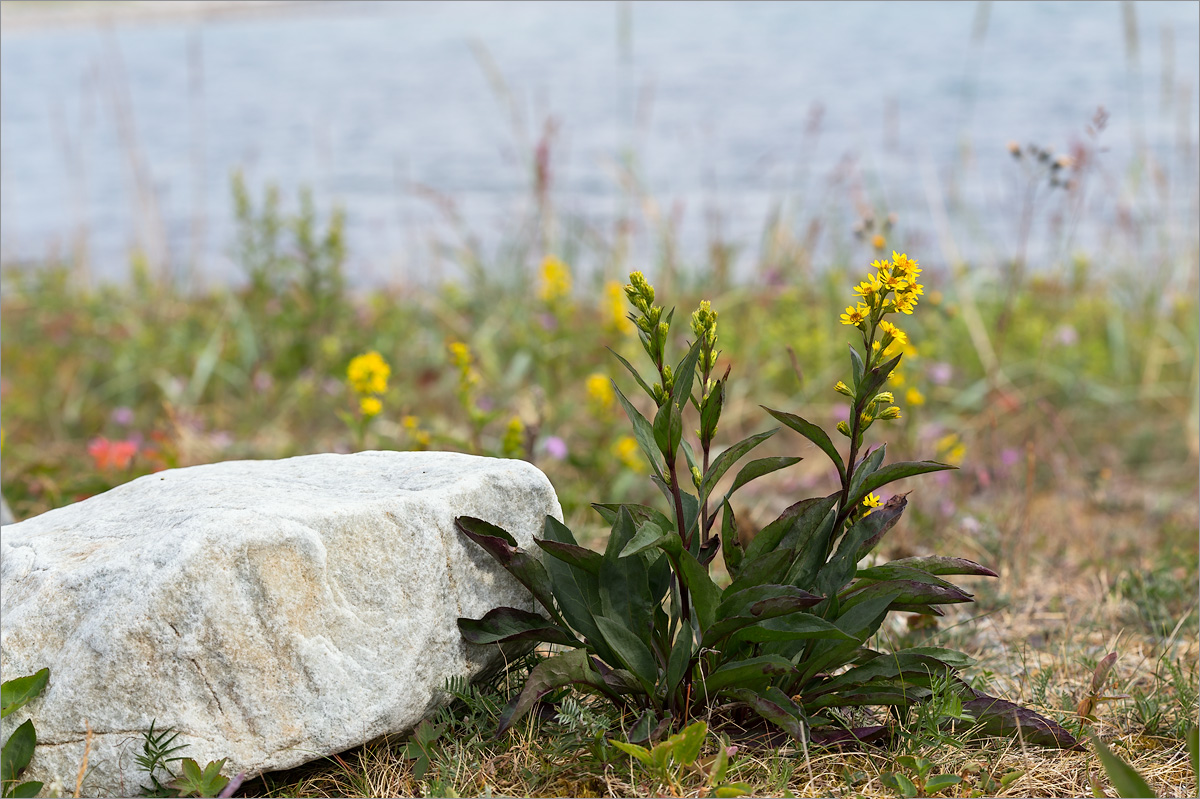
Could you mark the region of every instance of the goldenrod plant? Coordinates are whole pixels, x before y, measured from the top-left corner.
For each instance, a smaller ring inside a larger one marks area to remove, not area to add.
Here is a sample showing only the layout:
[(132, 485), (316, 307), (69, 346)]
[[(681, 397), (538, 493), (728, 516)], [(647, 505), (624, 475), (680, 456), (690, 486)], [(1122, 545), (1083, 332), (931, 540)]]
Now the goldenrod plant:
[[(1077, 742), (1064, 728), (1038, 714), (976, 691), (954, 675), (972, 661), (960, 652), (931, 646), (882, 651), (874, 637), (890, 612), (940, 615), (939, 606), (972, 601), (971, 595), (943, 578), (953, 575), (997, 576), (986, 567), (961, 557), (912, 557), (870, 566), (860, 565), (899, 520), (907, 504), (906, 494), (894, 494), (884, 503), (876, 493), (895, 480), (954, 467), (934, 460), (884, 464), (885, 447), (869, 448), (866, 435), (874, 425), (898, 419), (903, 414), (885, 383), (901, 361), (907, 336), (885, 316), (912, 314), (924, 290), (917, 261), (895, 252), (891, 260), (876, 262), (841, 319), (860, 333), (850, 348), (850, 377), (835, 388), (852, 400), (848, 417), (836, 426), (849, 441), (845, 457), (822, 428), (790, 412), (766, 409), (770, 415), (812, 443), (833, 462), (840, 488), (830, 495), (797, 500), (743, 548), (729, 498), (749, 482), (799, 462), (798, 456), (761, 457), (742, 465), (723, 494), (716, 488), (746, 454), (779, 431), (776, 427), (714, 452), (730, 369), (720, 374), (716, 310), (703, 301), (691, 318), (692, 342), (680, 360), (667, 358), (674, 312), (656, 304), (656, 291), (641, 273), (633, 272), (625, 291), (641, 344), (654, 369), (649, 379), (616, 352), (655, 411), (647, 418), (614, 382), (613, 389), (666, 506), (665, 510), (638, 504), (595, 504), (612, 531), (603, 554), (581, 546), (570, 529), (549, 516), (537, 545), (546, 556), (541, 560), (520, 548), (508, 532), (478, 518), (460, 517), (455, 524), (530, 589), (547, 616), (509, 607), (496, 608), (480, 619), (458, 619), (463, 636), (473, 643), (540, 642), (565, 649), (535, 667), (500, 719), (501, 733), (550, 693), (569, 686), (596, 693), (638, 716), (629, 741), (653, 739), (722, 703), (731, 703), (786, 731), (802, 745), (879, 737), (886, 725), (859, 723), (861, 706), (893, 707), (900, 713), (931, 698), (935, 685), (949, 685), (958, 697), (957, 714), (993, 734), (1020, 734), (1026, 742), (1073, 748)], [(719, 550), (732, 583), (718, 586), (709, 572)], [(698, 448), (684, 434), (695, 429)]]

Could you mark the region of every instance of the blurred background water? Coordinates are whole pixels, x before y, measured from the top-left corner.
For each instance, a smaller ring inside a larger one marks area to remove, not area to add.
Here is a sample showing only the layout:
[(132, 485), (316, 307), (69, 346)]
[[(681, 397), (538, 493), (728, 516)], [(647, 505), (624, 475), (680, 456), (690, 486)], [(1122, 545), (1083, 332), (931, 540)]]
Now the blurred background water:
[[(161, 15), (113, 14), (106, 24), (45, 23), (38, 10), (7, 2), (0, 58), (0, 257), (9, 265), (72, 257), (86, 261), (93, 279), (124, 279), (132, 249), (210, 284), (239, 279), (228, 255), (233, 227), (229, 175), (240, 167), (253, 189), (276, 182), (286, 197), (309, 185), (320, 208), (340, 202), (348, 214), (349, 279), (358, 285), (430, 280), (430, 245), (456, 216), (487, 245), (501, 241), (530, 202), (536, 152), (549, 131), (552, 201), (567, 224), (608, 230), (631, 214), (631, 175), (662, 218), (676, 218), (683, 261), (698, 261), (717, 233), (745, 253), (757, 246), (771, 213), (811, 217), (823, 208), (842, 233), (871, 212), (896, 212), (901, 244), (919, 244), (933, 235), (931, 196), (964, 208), (978, 246), (1014, 235), (1010, 207), (1026, 185), (1005, 144), (1034, 142), (1066, 153), (1102, 106), (1110, 119), (1099, 140), (1112, 194), (1128, 191), (1128, 175), (1155, 163), (1165, 229), (1195, 230), (1196, 142), (1200, 53), (1200, 5), (1194, 2), (832, 3), (345, 3), (274, 4), (256, 14)], [(1103, 189), (1070, 246), (1103, 248), (1118, 198)], [(649, 254), (654, 236), (644, 228), (635, 244)]]

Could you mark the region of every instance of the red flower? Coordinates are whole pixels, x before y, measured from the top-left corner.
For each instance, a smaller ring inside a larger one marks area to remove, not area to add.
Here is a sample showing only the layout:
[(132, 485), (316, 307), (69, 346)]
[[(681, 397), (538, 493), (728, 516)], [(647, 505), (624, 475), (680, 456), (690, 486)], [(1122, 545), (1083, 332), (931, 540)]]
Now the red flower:
[(93, 459), (97, 468), (103, 470), (113, 469), (118, 470), (125, 470), (129, 467), (133, 459), (138, 453), (138, 444), (133, 440), (117, 441), (111, 441), (104, 437), (97, 437), (88, 444), (88, 452)]

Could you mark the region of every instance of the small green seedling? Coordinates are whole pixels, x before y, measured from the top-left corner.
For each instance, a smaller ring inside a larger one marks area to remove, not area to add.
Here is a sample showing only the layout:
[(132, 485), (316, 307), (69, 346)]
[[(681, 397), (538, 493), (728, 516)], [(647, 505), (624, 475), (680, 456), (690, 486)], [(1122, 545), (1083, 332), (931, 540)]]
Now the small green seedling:
[(171, 787), (177, 791), (179, 796), (215, 797), (222, 796), (222, 791), (229, 784), (230, 780), (219, 773), (227, 759), (209, 762), (202, 770), (196, 761), (190, 758), (183, 758), (180, 763), (182, 774), (171, 783)]
[[(175, 752), (184, 748), (189, 744), (172, 745), (180, 733), (169, 727), (156, 732), (153, 719), (149, 730), (143, 733), (143, 753), (135, 758), (136, 763), (150, 778), (152, 786), (142, 786), (142, 795), (149, 797), (208, 797), (229, 796), (241, 783), (243, 775), (239, 775), (231, 785), (230, 780), (219, 774), (227, 759), (212, 761), (201, 768), (195, 760), (180, 756), (168, 757)], [(174, 775), (165, 764), (178, 761), (182, 770), (182, 775)], [(156, 773), (159, 769), (166, 774), (166, 780), (160, 780)]]
[[(639, 760), (651, 770), (657, 778), (669, 785), (678, 796), (682, 792), (681, 775), (684, 768), (694, 766), (707, 734), (707, 723), (700, 721), (648, 749), (639, 745), (610, 739), (610, 743)], [(728, 749), (722, 744), (711, 768), (707, 773), (710, 795), (716, 797), (735, 797), (750, 794), (751, 788), (744, 783), (724, 784), (728, 763)]]
[(414, 731), (411, 739), (406, 744), (401, 754), (403, 758), (414, 760), (413, 773), (416, 780), (423, 779), (435, 755), (434, 745), (443, 732), (444, 725), (435, 725), (424, 719)]
[[(41, 790), (44, 783), (36, 781), (18, 783), (17, 779), (27, 766), (32, 758), (37, 742), (36, 730), (31, 720), (26, 720), (13, 732), (0, 751), (0, 797), (35, 797)], [(0, 686), (0, 717), (6, 717), (41, 694), (48, 681), (49, 669), (44, 667), (35, 674), (3, 682)]]
[(901, 772), (888, 772), (881, 775), (881, 780), (886, 786), (896, 790), (907, 799), (920, 796), (929, 796), (960, 783), (963, 779), (957, 775), (937, 774), (929, 775), (935, 764), (924, 758), (905, 755), (897, 758), (897, 763), (912, 772), (912, 779)]

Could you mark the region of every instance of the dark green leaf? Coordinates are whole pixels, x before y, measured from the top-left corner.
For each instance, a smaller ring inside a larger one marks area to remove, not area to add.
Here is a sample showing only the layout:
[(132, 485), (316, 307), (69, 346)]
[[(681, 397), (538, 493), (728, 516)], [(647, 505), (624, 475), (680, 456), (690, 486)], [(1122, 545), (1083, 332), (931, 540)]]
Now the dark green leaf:
[(927, 682), (930, 676), (947, 672), (952, 667), (934, 657), (910, 653), (901, 655), (894, 653), (889, 655), (881, 655), (863, 664), (849, 669), (825, 681), (813, 695), (817, 695), (839, 690), (844, 687), (868, 683), (873, 680), (891, 680), (899, 678), (922, 684), (919, 678), (923, 678)]
[(1124, 799), (1148, 799), (1158, 796), (1135, 769), (1112, 752), (1098, 737), (1092, 734), (1093, 744), (1104, 768), (1118, 795)]
[(685, 407), (691, 396), (695, 373), (695, 368), (701, 348), (701, 341), (697, 340), (691, 346), (688, 352), (681, 360), (674, 372), (674, 381), (672, 389), (672, 402), (681, 410)]
[(584, 547), (559, 541), (534, 538), (535, 543), (549, 555), (573, 567), (598, 576), (602, 558), (600, 554)]
[(5, 717), (38, 696), (46, 686), (49, 676), (49, 668), (43, 668), (34, 674), (5, 681), (0, 686), (0, 717)]
[(971, 714), (980, 725), (983, 733), (995, 736), (1019, 736), (1024, 742), (1054, 748), (1073, 749), (1079, 746), (1075, 738), (1059, 724), (1031, 710), (998, 698), (975, 692), (976, 698), (963, 702), (962, 709)]
[(737, 688), (762, 689), (777, 676), (794, 673), (795, 669), (790, 660), (777, 655), (766, 655), (749, 659), (725, 664), (707, 676), (702, 683), (703, 695), (709, 698), (710, 703), (720, 691), (728, 688)]
[(736, 633), (738, 641), (762, 642), (767, 641), (796, 641), (807, 638), (837, 638), (857, 645), (859, 639), (848, 636), (834, 625), (818, 616), (798, 611), (794, 611), (774, 617), (755, 617), (751, 615), (742, 615), (718, 621), (704, 636), (705, 647), (721, 642), (721, 639)]
[(765, 618), (783, 614), (773, 613), (769, 616), (764, 616), (764, 612), (775, 607), (786, 608), (785, 613), (805, 609), (819, 603), (823, 599), (792, 585), (764, 584), (733, 592), (725, 591), (716, 613), (718, 619), (743, 615)]
[[(649, 651), (651, 644), (651, 631), (653, 626), (652, 603), (646, 561), (640, 557), (619, 558), (619, 548), (626, 548), (633, 538), (633, 520), (627, 509), (623, 509), (611, 534), (608, 548), (602, 560), (599, 581), (599, 591), (603, 615), (618, 623), (639, 639)], [(609, 637), (601, 626), (601, 630), (607, 641)]]
[(487, 644), (520, 640), (536, 641), (559, 644), (572, 647), (581, 646), (580, 642), (566, 630), (554, 624), (538, 614), (511, 607), (499, 607), (491, 610), (480, 619), (460, 618), (456, 622), (464, 638), (474, 644)]
[(695, 650), (691, 627), (684, 627), (678, 634), (670, 652), (667, 673), (667, 690), (668, 696), (674, 693), (686, 674), (691, 663)]
[(741, 566), (744, 561), (744, 554), (739, 538), (736, 517), (727, 499), (722, 504), (723, 511), (720, 537), (727, 571), (732, 579), (736, 580), (741, 575)]
[(962, 652), (944, 647), (926, 646), (912, 647), (892, 651), (892, 655), (920, 655), (937, 659), (955, 669), (969, 668), (975, 664), (975, 660)]
[(902, 604), (907, 605), (932, 605), (971, 602), (972, 596), (954, 586), (947, 587), (910, 580), (889, 580), (869, 584), (860, 589), (855, 589), (840, 600), (843, 612), (868, 599), (892, 593), (896, 595), (892, 605)]
[(732, 485), (726, 495), (729, 496), (748, 483), (758, 478), (798, 463), (803, 459), (797, 456), (786, 456), (782, 457), (767, 457), (753, 460), (740, 469)]
[(893, 562), (889, 562), (876, 566), (858, 569), (856, 575), (857, 579), (864, 582), (875, 582), (901, 579), (908, 580), (946, 587), (953, 587), (952, 584), (921, 569)]
[(796, 415), (760, 406), (778, 420), (806, 438), (813, 443), (827, 455), (835, 466), (840, 481), (844, 477), (846, 468), (841, 456), (829, 437), (822, 428)]
[(777, 549), (756, 558), (744, 560), (738, 578), (725, 591), (730, 592), (737, 592), (760, 584), (781, 584), (786, 582), (785, 577), (795, 555), (793, 550)]
[(897, 791), (906, 799), (912, 799), (918, 796), (918, 791), (910, 779), (903, 774), (889, 772), (881, 775), (881, 781), (884, 785)]
[(715, 434), (725, 399), (725, 379), (719, 379), (714, 382), (713, 389), (704, 401), (700, 410), (701, 414), (701, 440), (711, 440)]
[(11, 789), (11, 792), (5, 795), (18, 799), (34, 799), (42, 789), (43, 783), (39, 781), (28, 781), (20, 784)]
[[(615, 656), (604, 643), (604, 639), (594, 621), (593, 614), (601, 612), (598, 576), (583, 569), (573, 567), (555, 558), (547, 558), (545, 567), (550, 577), (555, 595), (562, 613), (571, 627), (585, 638), (600, 657), (609, 662), (615, 662)], [(575, 545), (575, 540), (569, 529), (551, 517), (547, 517), (544, 530), (547, 541)]]
[(742, 688), (727, 688), (723, 693), (733, 699), (746, 703), (763, 718), (781, 728), (799, 742), (806, 743), (804, 724), (801, 720), (802, 712), (791, 699), (773, 685), (761, 692), (757, 692)]
[(651, 399), (655, 397), (652, 389), (644, 380), (630, 362), (610, 347), (606, 347), (634, 377), (638, 384)]
[(32, 758), (37, 741), (36, 733), (32, 720), (27, 720), (16, 728), (4, 745), (0, 754), (0, 782), (7, 786), (15, 781), (20, 773), (26, 768)]
[(688, 587), (702, 633), (712, 626), (716, 617), (716, 610), (721, 598), (721, 590), (714, 584), (707, 571), (688, 551), (681, 551), (678, 561), (681, 568), (682, 578)]
[(835, 626), (854, 640), (848, 641), (814, 641), (804, 662), (796, 664), (802, 669), (802, 682), (823, 671), (832, 671), (851, 660), (859, 646), (878, 630), (888, 612), (888, 606), (897, 596), (896, 591), (880, 597), (872, 598), (853, 607), (841, 614), (835, 621)]
[(664, 468), (661, 456), (656, 445), (654, 431), (650, 423), (629, 401), (623, 394), (614, 382), (613, 385), (619, 400), (627, 416), (633, 427), (634, 437), (642, 451), (648, 460), (656, 476), (663, 478)]
[(628, 509), (637, 527), (648, 521), (652, 522), (665, 531), (675, 529), (674, 521), (655, 508), (638, 504), (626, 503), (619, 504), (615, 503), (593, 503), (592, 506), (610, 526), (614, 524), (621, 509), (624, 508)]
[(873, 368), (865, 375), (861, 389), (858, 393), (858, 397), (868, 399), (872, 398), (898, 365), (902, 358), (901, 354), (882, 364)]
[(658, 410), (654, 418), (652, 430), (655, 442), (660, 452), (668, 461), (673, 459), (678, 449), (682, 434), (682, 416), (679, 407), (672, 402), (666, 402)]
[(962, 558), (934, 556), (904, 558), (889, 562), (893, 565), (903, 565), (915, 567), (934, 575), (972, 575), (998, 577), (997, 573), (973, 561)]
[(850, 507), (857, 506), (870, 493), (887, 484), (903, 478), (931, 472), (958, 468), (951, 465), (932, 461), (919, 461), (917, 462), (899, 462), (890, 464), (873, 473), (865, 479), (857, 492), (853, 492), (848, 501)]
[(927, 700), (932, 693), (928, 689), (917, 686), (895, 686), (883, 683), (844, 689), (840, 691), (813, 695), (810, 700), (808, 691), (804, 694), (803, 705), (808, 712), (815, 712), (830, 708), (864, 706), (887, 706), (905, 707)]
[(549, 575), (541, 562), (516, 546), (515, 540), (503, 529), (477, 518), (462, 516), (455, 519), (455, 526), (464, 534), (483, 548), (532, 593), (548, 612), (553, 620), (563, 626), (567, 625), (559, 614), (556, 604)]
[[(761, 530), (747, 548), (746, 558), (752, 560), (778, 548), (804, 550), (823, 521), (837, 501), (837, 494), (826, 497), (805, 499), (790, 506), (777, 518)], [(822, 561), (826, 554), (823, 550), (821, 554)]]
[(521, 692), (513, 699), (502, 714), (496, 736), (503, 733), (528, 712), (538, 700), (553, 690), (572, 684), (595, 690), (615, 700), (617, 695), (593, 668), (585, 649), (575, 649), (546, 659), (538, 664), (530, 673)]
[(859, 389), (865, 368), (861, 355), (857, 351), (851, 344), (850, 351), (852, 366), (852, 378), (856, 395), (861, 396)]
[(877, 471), (885, 455), (886, 448), (885, 444), (878, 447), (862, 460), (855, 469), (851, 483), (850, 494), (854, 495), (867, 476)]
[(751, 450), (772, 436), (779, 428), (751, 436), (740, 441), (721, 452), (712, 462), (707, 472), (704, 476), (700, 490), (702, 496), (706, 496), (711, 493), (716, 484), (733, 465)]
[(884, 506), (869, 514), (858, 518), (849, 528), (839, 544), (835, 554), (814, 576), (814, 584), (818, 593), (830, 595), (840, 592), (853, 578), (856, 573), (856, 565), (861, 558), (860, 554), (867, 543), (879, 541), (886, 532), (892, 528), (901, 516), (906, 505), (906, 499), (894, 497)]
[(620, 552), (619, 558), (626, 558), (656, 547), (664, 536), (675, 535), (675, 532), (665, 532), (652, 522), (644, 522), (638, 529), (633, 537)]
[(616, 655), (621, 664), (636, 676), (647, 694), (653, 695), (657, 676), (657, 666), (649, 647), (632, 631), (626, 628), (621, 621), (608, 618), (602, 615), (596, 615), (594, 619), (608, 645)]

